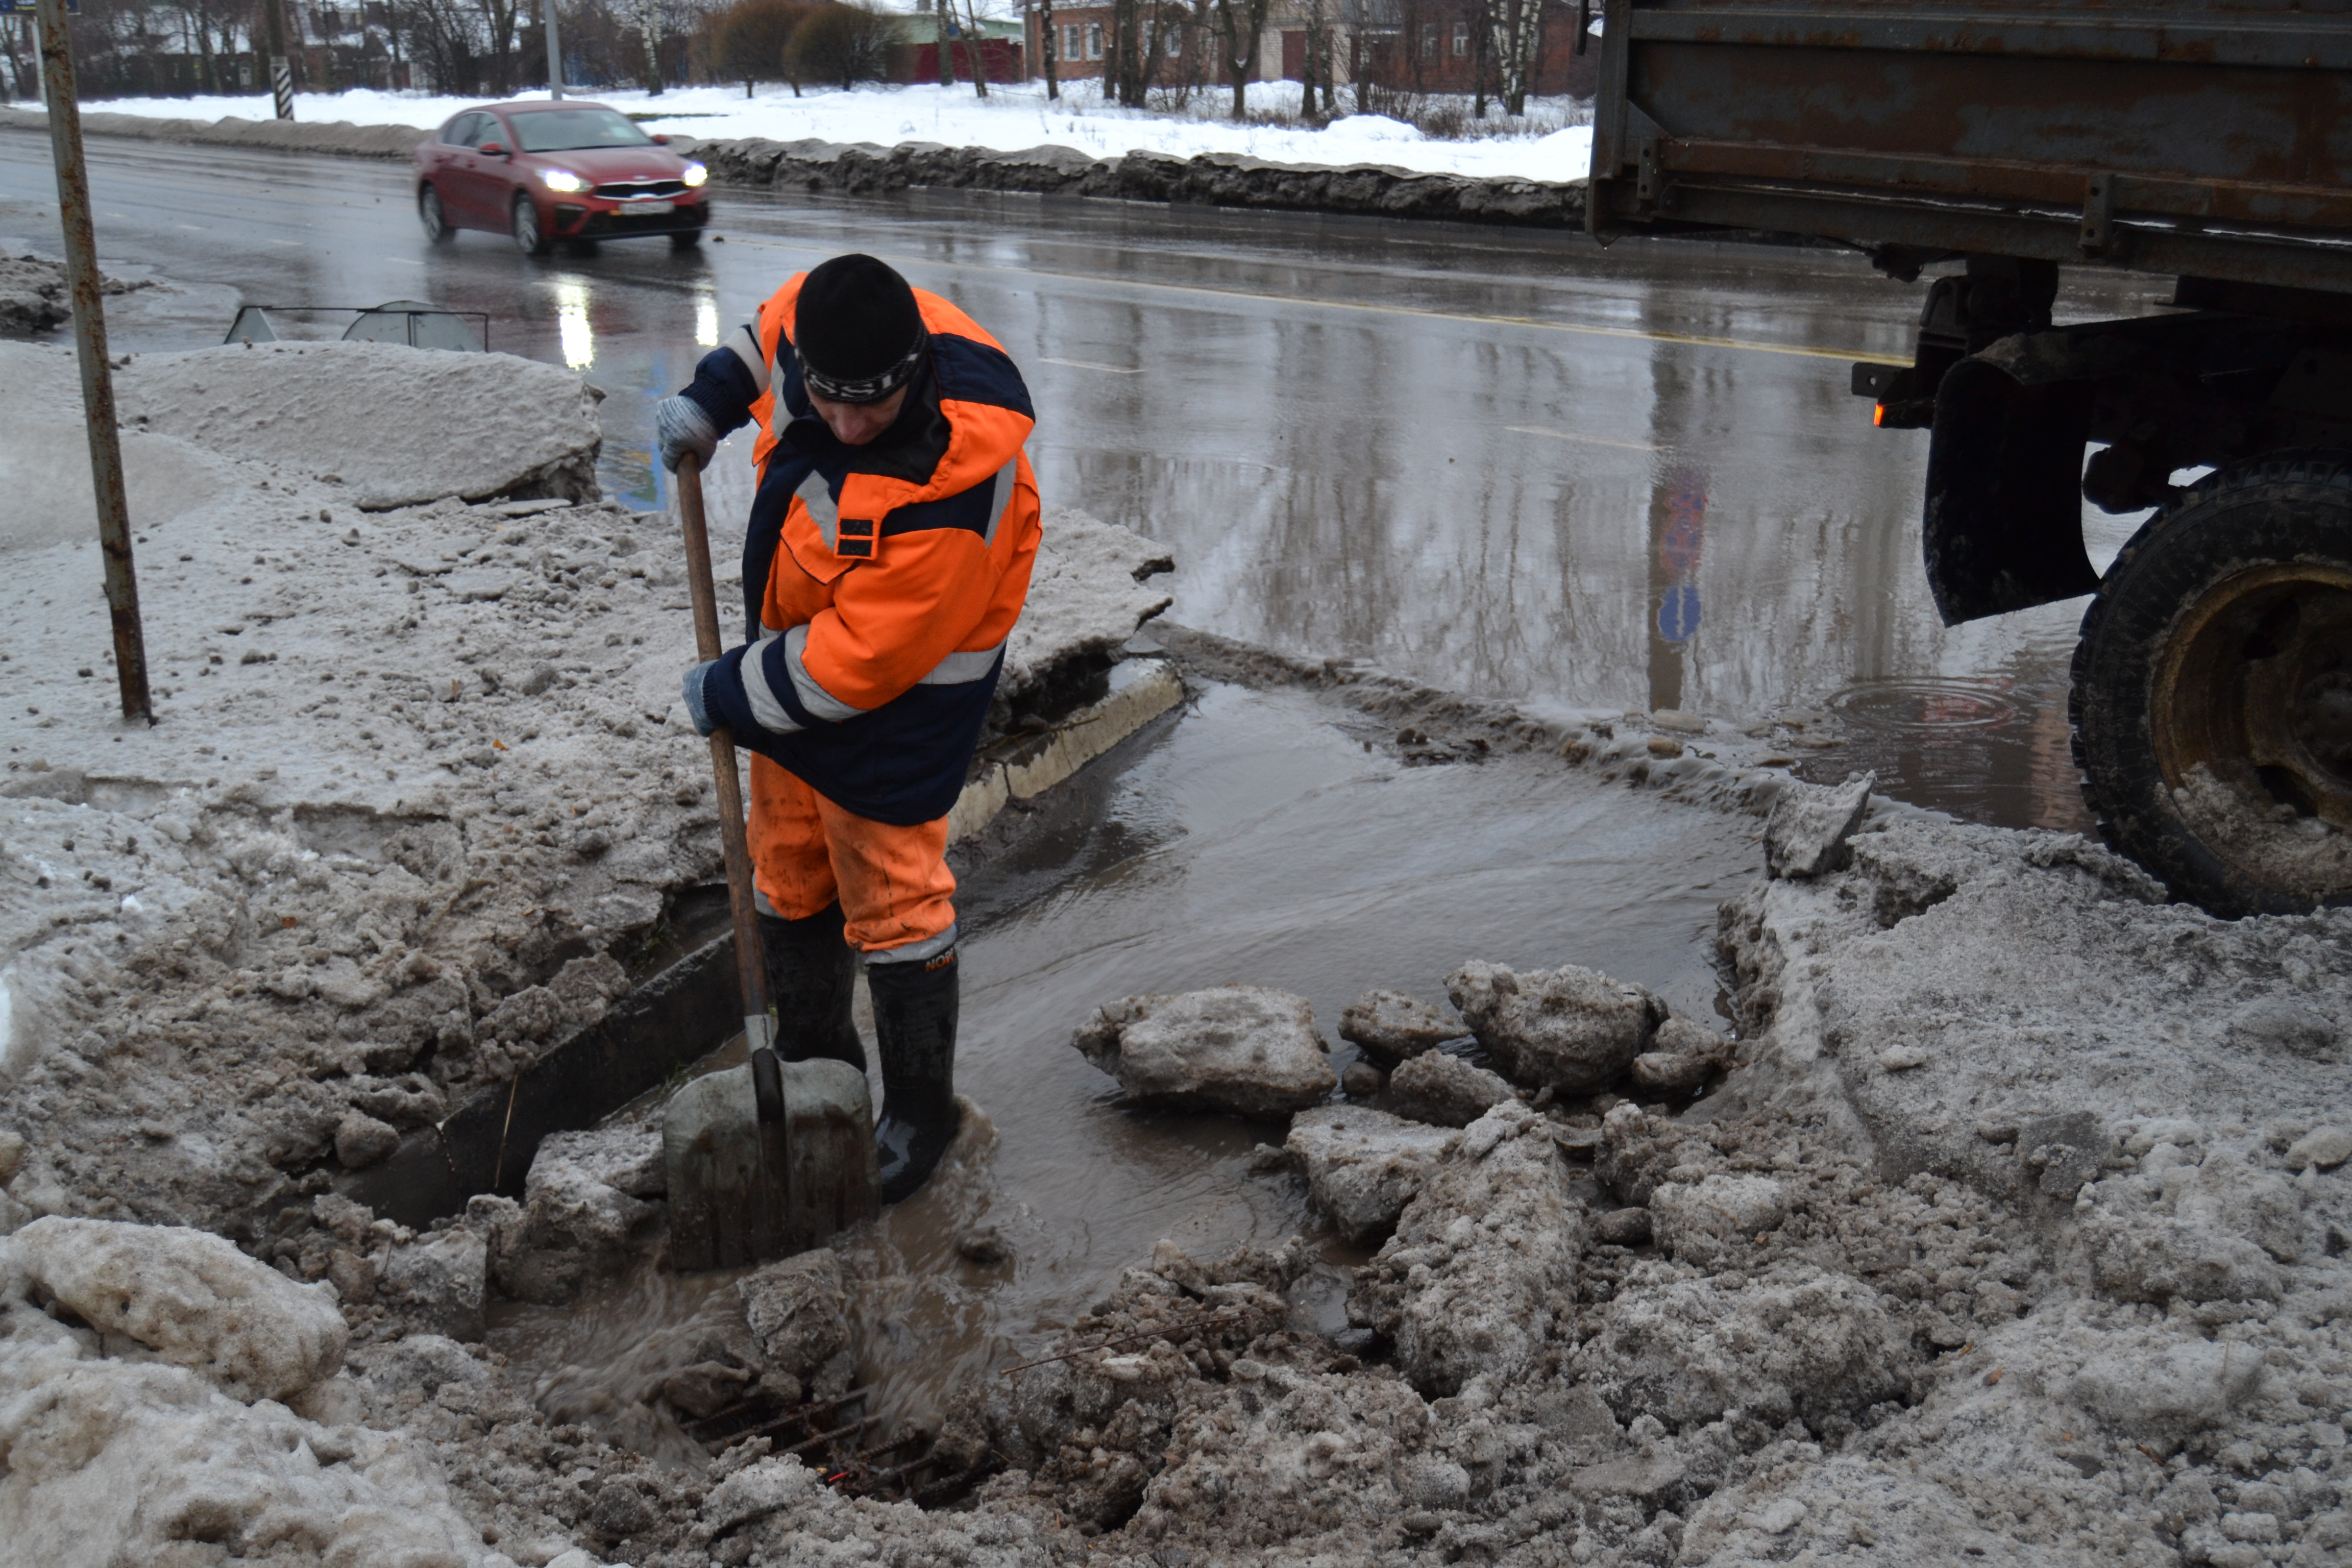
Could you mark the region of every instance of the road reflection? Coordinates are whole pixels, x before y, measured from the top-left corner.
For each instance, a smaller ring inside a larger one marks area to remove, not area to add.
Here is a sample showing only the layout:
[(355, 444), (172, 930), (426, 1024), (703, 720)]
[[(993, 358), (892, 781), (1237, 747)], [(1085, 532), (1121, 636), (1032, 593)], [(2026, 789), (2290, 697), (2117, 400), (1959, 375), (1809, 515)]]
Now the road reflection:
[[(416, 232), (400, 171), (277, 159), (258, 195), (232, 156), (150, 148), (97, 158), (108, 238), (187, 287), (121, 303), (125, 346), (159, 349), (217, 341), (237, 298), (415, 297), (492, 313), (497, 346), (578, 368), (604, 393), (604, 482), (632, 506), (657, 510), (668, 495), (648, 450), (653, 405), (792, 271), (847, 248), (883, 254), (986, 322), (1024, 368), (1041, 415), (1030, 448), (1047, 497), (1148, 531), (1176, 549), (1176, 619), (1305, 655), (1363, 658), (1421, 679), (1557, 712), (1686, 710), (1745, 724), (1792, 711), (1837, 714), (1847, 742), (1803, 760), (1821, 777), (1871, 765), (1900, 794), (1984, 820), (2082, 826), (2064, 742), (2064, 671), (2079, 604), (1951, 629), (1937, 624), (1917, 558), (1923, 434), (1877, 431), (1846, 387), (1849, 357), (1902, 355), (1920, 295), (1834, 252), (1622, 243), (1602, 252), (1579, 237), (939, 194), (866, 203), (729, 193), (711, 242), (692, 252), (620, 244), (533, 263), (487, 234), (433, 247)], [(0, 242), (26, 237), (45, 168), (0, 146)], [(2071, 277), (2062, 319), (2137, 312), (2152, 289), (2143, 279)], [(719, 543), (750, 499), (739, 440), (709, 479)], [(241, 212), (250, 237), (232, 250), (181, 228), (212, 205)], [(1945, 721), (1950, 692), (1997, 693), (2002, 721), (1963, 725)], [(2092, 516), (2094, 560), (2111, 554), (2133, 523)]]

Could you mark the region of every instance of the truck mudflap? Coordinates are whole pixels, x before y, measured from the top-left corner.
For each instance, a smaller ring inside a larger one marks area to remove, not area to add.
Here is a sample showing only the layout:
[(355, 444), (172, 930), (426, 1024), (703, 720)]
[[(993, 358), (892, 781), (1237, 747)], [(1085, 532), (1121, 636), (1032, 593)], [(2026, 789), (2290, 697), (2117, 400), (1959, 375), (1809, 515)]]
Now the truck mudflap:
[(2352, 340), (2332, 324), (2195, 311), (2012, 332), (1965, 354), (1925, 322), (1915, 366), (1856, 365), (1855, 391), (1879, 396), (1878, 422), (1891, 428), (1932, 427), (1923, 539), (1929, 583), (1947, 625), (2088, 594), (2099, 586), (2081, 543), (2081, 500), (2118, 515), (2165, 504), (2179, 493), (2168, 477), (2187, 467), (2224, 467), (2268, 450), (2346, 447), (2352, 440)]
[(2100, 584), (2082, 541), (2080, 487), (2091, 408), (2080, 384), (2021, 380), (2011, 366), (1983, 355), (1964, 359), (1946, 372), (1937, 394), (1927, 479), (1923, 542), (1927, 574), (1940, 616), (1948, 626), (2089, 594)]

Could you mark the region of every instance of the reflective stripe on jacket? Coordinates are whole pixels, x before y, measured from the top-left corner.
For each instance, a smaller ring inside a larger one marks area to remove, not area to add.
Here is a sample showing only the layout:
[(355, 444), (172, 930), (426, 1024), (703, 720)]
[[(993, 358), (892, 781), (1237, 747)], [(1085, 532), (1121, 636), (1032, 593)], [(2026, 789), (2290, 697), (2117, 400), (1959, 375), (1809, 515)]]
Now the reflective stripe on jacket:
[(724, 430), (758, 420), (754, 460), (761, 470), (742, 559), (751, 644), (728, 654), (704, 684), (710, 716), (731, 727), (739, 742), (782, 765), (841, 806), (877, 821), (910, 825), (945, 816), (960, 791), (996, 686), (1005, 640), (1023, 608), (1040, 534), (1037, 487), (1022, 446), (1034, 419), (1020, 373), (995, 340), (948, 301), (917, 289), (930, 351), (897, 423), (872, 445), (846, 447), (812, 412), (789, 341), (802, 277), (794, 276), (761, 308), (757, 323), (707, 358), (690, 391)]

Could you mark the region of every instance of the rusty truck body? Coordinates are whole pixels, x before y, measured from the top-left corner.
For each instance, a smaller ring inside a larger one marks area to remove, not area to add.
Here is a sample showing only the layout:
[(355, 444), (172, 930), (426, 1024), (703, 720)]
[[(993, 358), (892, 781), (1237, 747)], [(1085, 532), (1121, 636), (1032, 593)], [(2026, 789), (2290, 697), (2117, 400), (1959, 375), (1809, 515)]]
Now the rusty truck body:
[[(1927, 281), (1912, 365), (1856, 364), (1852, 382), (1883, 427), (1931, 432), (1922, 526), (1927, 583), (1948, 624), (2091, 594), (2074, 663), (2071, 716), (2086, 797), (2104, 834), (2186, 897), (2229, 915), (2352, 902), (2352, 12), (2338, 0), (2137, 0), (2108, 6), (2078, 0), (1604, 0), (1588, 220), (1595, 237), (1729, 228), (1803, 236), (1854, 247), (1896, 279)], [(2171, 309), (2138, 319), (2053, 325), (2058, 271), (2066, 266), (2117, 267), (2174, 279)], [(2115, 513), (2159, 509), (2104, 574), (2094, 570), (2081, 537), (2082, 498)]]

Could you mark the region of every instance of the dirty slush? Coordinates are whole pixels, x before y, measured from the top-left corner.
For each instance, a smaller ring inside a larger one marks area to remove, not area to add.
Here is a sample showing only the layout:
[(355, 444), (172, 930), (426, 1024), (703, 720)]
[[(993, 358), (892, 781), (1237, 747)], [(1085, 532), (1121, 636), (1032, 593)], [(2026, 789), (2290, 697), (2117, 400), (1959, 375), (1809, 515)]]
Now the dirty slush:
[[(906, 1421), (957, 1489), (926, 1502), (833, 1486), (784, 1431), (704, 1443), (723, 1411), (827, 1408), (859, 1377), (856, 1297), (878, 1266), (865, 1237), (673, 1293), (621, 1366), (583, 1382), (498, 1349), (517, 1302), (562, 1305), (639, 1266), (663, 1215), (657, 1132), (641, 1112), (541, 1142), (518, 1198), (485, 1194), (423, 1228), (380, 1216), (340, 1189), (460, 1107), (500, 1093), (677, 955), (680, 899), (717, 877), (715, 819), (674, 689), (690, 652), (675, 531), (598, 497), (594, 402), (572, 375), (496, 356), (436, 356), (429, 389), (393, 348), (308, 345), (144, 357), (123, 373), (126, 465), (177, 512), (141, 540), (163, 727), (118, 729), (79, 649), (104, 646), (90, 551), (73, 535), (9, 537), (0, 990), (0, 1533), (10, 1563), (202, 1564), (279, 1557), (350, 1564), (1136, 1563), (2339, 1563), (2352, 1548), (2352, 911), (2222, 922), (2172, 904), (2136, 868), (2074, 837), (1972, 827), (1784, 774), (1324, 668), (1257, 660), (1255, 675), (1465, 755), (1509, 754), (1756, 822), (1769, 870), (1721, 910), (1730, 1031), (1576, 961), (1519, 971), (1465, 953), (1440, 997), (1375, 991), (1335, 1022), (1355, 1055), (1337, 1059), (1305, 1000), (1256, 984), (1102, 1000), (1071, 1043), (1130, 1100), (1264, 1123), (1253, 1180), (1298, 1184), (1327, 1233), (1222, 1257), (1139, 1257), (1013, 1376), (989, 1375)], [(1149, 540), (1058, 512), (993, 729), (1013, 734), (1097, 696), (1120, 647), (1161, 606)], [(0, 345), (0, 399), (19, 433), (72, 400), (65, 354)], [(1316, 1310), (1305, 1289), (1333, 1237), (1359, 1247), (1341, 1315)], [(68, 421), (26, 482), (45, 518), (81, 458)], [(991, 1128), (977, 1106), (940, 1181), (984, 1182)], [(383, 429), (371, 468), (328, 452), (352, 406)]]

